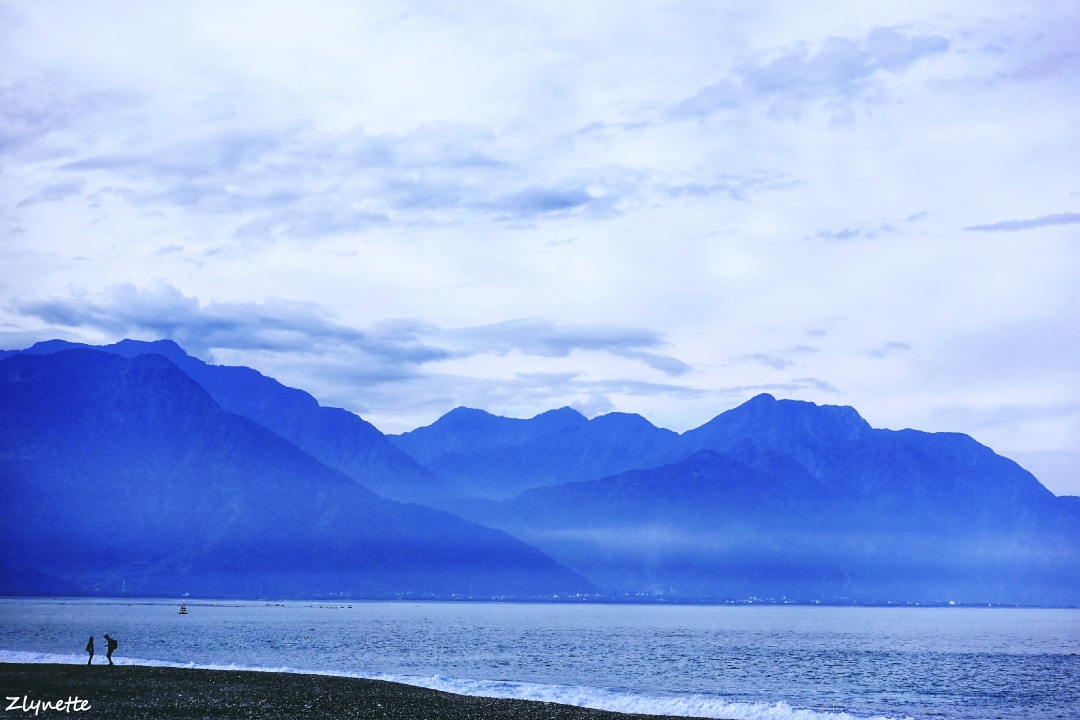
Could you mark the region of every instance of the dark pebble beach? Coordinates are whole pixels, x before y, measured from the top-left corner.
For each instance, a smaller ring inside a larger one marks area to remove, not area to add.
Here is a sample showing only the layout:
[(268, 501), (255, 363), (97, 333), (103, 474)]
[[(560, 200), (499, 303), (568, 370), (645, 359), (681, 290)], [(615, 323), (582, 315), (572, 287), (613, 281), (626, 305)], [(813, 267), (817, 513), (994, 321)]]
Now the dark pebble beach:
[[(0, 663), (0, 677), (6, 709), (17, 696), (16, 708), (3, 713), (0, 718), (35, 717), (34, 709), (22, 710), (36, 701), (48, 702), (65, 701), (64, 709), (38, 710), (37, 717), (194, 719), (199, 718), (331, 719), (444, 720), (641, 720), (660, 716), (632, 715), (545, 702), (464, 696), (385, 681), (287, 673), (96, 665), (92, 666)], [(72, 698), (88, 702), (90, 709), (78, 710)]]

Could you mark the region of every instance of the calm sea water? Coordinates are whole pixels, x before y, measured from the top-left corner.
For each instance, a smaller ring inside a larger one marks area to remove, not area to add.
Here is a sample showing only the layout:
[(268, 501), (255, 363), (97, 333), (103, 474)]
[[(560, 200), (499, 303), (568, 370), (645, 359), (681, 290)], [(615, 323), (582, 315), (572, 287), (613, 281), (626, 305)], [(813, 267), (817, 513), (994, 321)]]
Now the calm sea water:
[(87, 636), (96, 635), (102, 662), (105, 631), (118, 638), (120, 661), (301, 670), (393, 679), (468, 694), (545, 699), (617, 710), (739, 718), (794, 718), (867, 717), (1044, 719), (1080, 717), (1080, 611), (1043, 609), (885, 608), (778, 606), (654, 606), (430, 603), (295, 603), (191, 602), (188, 616), (177, 615), (178, 603), (134, 601), (0, 599), (0, 660), (83, 662)]

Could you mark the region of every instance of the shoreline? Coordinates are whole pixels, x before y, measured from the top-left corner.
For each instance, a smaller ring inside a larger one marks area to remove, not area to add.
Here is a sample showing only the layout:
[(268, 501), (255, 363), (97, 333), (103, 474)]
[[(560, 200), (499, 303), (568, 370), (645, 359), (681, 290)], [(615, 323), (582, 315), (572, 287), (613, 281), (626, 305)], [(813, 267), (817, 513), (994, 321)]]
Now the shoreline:
[(470, 598), (454, 597), (389, 597), (321, 598), (201, 597), (176, 598), (169, 596), (63, 595), (0, 595), (0, 601), (103, 602), (128, 604), (210, 606), (246, 606), (307, 605), (333, 608), (351, 604), (399, 603), (404, 604), (554, 605), (615, 606), (720, 607), (785, 607), (924, 609), (1003, 609), (1026, 610), (1078, 610), (1080, 605), (1032, 605), (984, 602), (960, 602), (944, 600), (923, 601), (863, 600), (834, 599), (830, 600), (803, 600), (684, 598), (648, 596), (591, 596), (555, 598), (528, 597)]
[[(670, 716), (630, 714), (534, 700), (504, 699), (457, 694), (389, 681), (318, 674), (245, 670), (220, 670), (132, 665), (87, 665), (31, 663), (0, 663), (0, 683), (4, 698), (18, 697), (12, 717), (34, 717), (34, 709), (22, 710), (36, 701), (55, 703), (77, 697), (89, 703), (88, 710), (41, 710), (38, 718), (54, 715), (94, 718), (193, 720), (197, 718), (260, 718), (282, 720), (306, 717), (348, 720), (364, 718), (394, 720), (437, 718), (449, 720), (661, 720)], [(4, 699), (5, 708), (13, 701)]]

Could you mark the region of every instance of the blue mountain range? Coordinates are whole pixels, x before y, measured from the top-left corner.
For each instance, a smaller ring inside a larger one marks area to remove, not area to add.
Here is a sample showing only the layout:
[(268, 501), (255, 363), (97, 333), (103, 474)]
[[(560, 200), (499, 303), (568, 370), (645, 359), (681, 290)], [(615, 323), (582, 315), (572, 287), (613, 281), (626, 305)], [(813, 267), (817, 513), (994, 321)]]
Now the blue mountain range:
[(427, 501), (452, 495), (459, 492), (417, 464), (413, 459), (393, 445), (380, 431), (357, 415), (339, 408), (323, 407), (310, 394), (298, 389), (287, 387), (251, 368), (208, 364), (189, 355), (172, 340), (149, 342), (127, 340), (111, 345), (95, 347), (58, 340), (39, 342), (21, 354), (49, 354), (68, 349), (94, 349), (126, 357), (156, 354), (167, 358), (202, 387), (225, 410), (250, 419), (284, 437), (323, 463), (346, 474), (375, 492), (392, 499), (403, 501)]
[(847, 602), (900, 601), (1074, 605), (1080, 602), (1080, 498), (1054, 496), (1023, 468), (963, 434), (873, 429), (853, 408), (776, 399), (765, 393), (682, 435), (654, 427), (639, 416), (612, 414), (588, 420), (567, 407), (526, 420), (513, 420), (459, 407), (429, 426), (390, 438), (419, 462), (481, 496), (443, 504), (460, 515), (513, 533), (613, 593), (681, 598), (767, 598), (775, 600)]
[(470, 494), (481, 498), (507, 499), (526, 489), (570, 481), (594, 479), (631, 469), (658, 466), (680, 459), (678, 434), (655, 426), (637, 414), (612, 413), (589, 420), (575, 410), (567, 407), (546, 412), (528, 420), (499, 417), (481, 410), (458, 407), (430, 425), (388, 439), (434, 474)]
[(0, 531), (0, 591), (10, 594), (56, 594), (224, 597), (518, 597), (538, 597), (596, 592), (593, 585), (512, 536), (425, 506), (390, 501), (316, 459), (282, 436), (243, 416), (227, 412), (197, 383), (161, 354), (146, 354), (131, 358), (80, 348), (49, 354), (22, 354), (0, 360), (0, 490), (7, 510)]
[[(356, 547), (380, 547), (386, 575), (323, 568), (303, 574), (301, 558), (338, 557), (326, 549), (353, 537), (342, 527), (314, 541), (300, 527), (329, 527), (313, 509), (277, 538), (284, 548), (271, 553), (296, 564), (249, 575), (239, 594), (359, 592), (387, 597), (404, 592), (449, 595), (547, 596), (603, 592), (609, 598), (715, 601), (757, 599), (809, 602), (945, 602), (1080, 606), (1080, 498), (1056, 497), (1022, 468), (963, 434), (874, 429), (851, 407), (822, 406), (761, 395), (682, 435), (654, 426), (639, 415), (614, 413), (590, 419), (566, 407), (522, 421), (459, 407), (429, 426), (389, 438), (347, 410), (320, 407), (313, 397), (246, 368), (211, 365), (186, 355), (175, 343), (127, 341), (71, 355), (71, 343), (50, 340), (0, 361), (4, 369), (33, 355), (43, 358), (121, 356), (129, 362), (165, 362), (235, 423), (241, 420), (290, 448), (288, 457), (356, 487), (368, 504), (393, 515)], [(187, 418), (184, 438), (204, 449), (199, 465), (149, 463), (157, 443), (168, 448), (172, 430), (142, 442), (140, 453), (119, 452), (136, 444), (124, 428), (91, 413), (75, 438), (51, 434), (54, 444), (3, 431), (2, 490), (23, 502), (52, 496), (61, 534), (79, 526), (76, 495), (49, 490), (69, 486), (78, 469), (94, 467), (93, 486), (127, 498), (136, 484), (149, 508), (160, 493), (178, 508), (193, 498), (160, 485), (169, 465), (201, 492), (221, 501), (217, 467), (233, 467), (254, 497), (273, 468), (292, 467), (279, 455), (258, 450), (257, 471), (240, 473), (237, 448), (218, 442), (224, 425)], [(69, 564), (37, 557), (26, 543), (0, 553), (8, 586), (74, 583), (80, 588), (178, 587), (200, 577), (217, 578), (203, 587), (227, 589), (242, 559), (270, 542), (253, 529), (276, 521), (245, 509), (246, 526), (216, 514), (193, 535), (192, 524), (177, 527), (173, 545), (183, 551), (146, 560), (99, 548), (100, 568), (81, 555)], [(18, 371), (2, 392), (5, 429), (52, 406), (47, 385), (21, 388)], [(421, 521), (464, 551), (440, 555), (428, 546), (427, 555), (394, 552), (411, 544), (396, 523), (416, 529)], [(235, 543), (182, 545), (217, 528), (247, 528)], [(64, 371), (99, 392), (100, 403), (120, 391), (106, 376), (80, 374)], [(124, 542), (137, 544), (154, 524), (146, 513), (139, 530)], [(493, 560), (481, 569), (463, 560), (479, 552)], [(144, 414), (167, 400), (144, 392)], [(13, 416), (8, 392), (25, 399)], [(35, 461), (24, 461), (22, 447), (34, 447)], [(436, 513), (422, 521), (401, 511)], [(452, 540), (461, 532), (475, 545)], [(85, 448), (79, 436), (99, 438)], [(402, 506), (385, 498), (424, 503)]]

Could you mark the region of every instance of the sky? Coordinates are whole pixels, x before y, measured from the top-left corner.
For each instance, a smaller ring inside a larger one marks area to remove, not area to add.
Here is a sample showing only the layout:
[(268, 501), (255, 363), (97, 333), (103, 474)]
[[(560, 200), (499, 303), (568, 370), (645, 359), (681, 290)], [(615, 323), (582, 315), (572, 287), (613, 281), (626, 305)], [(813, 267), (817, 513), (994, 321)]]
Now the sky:
[(569, 404), (590, 417), (612, 411), (640, 413), (657, 425), (683, 432), (758, 394), (853, 406), (875, 427), (964, 432), (1019, 462), (1057, 494), (1080, 494), (1080, 7), (1071, 2), (499, 2), (72, 2), (0, 0), (0, 348), (15, 349), (54, 337), (87, 342), (171, 338), (205, 361), (252, 366), (393, 433), (424, 425), (460, 404), (520, 418)]

